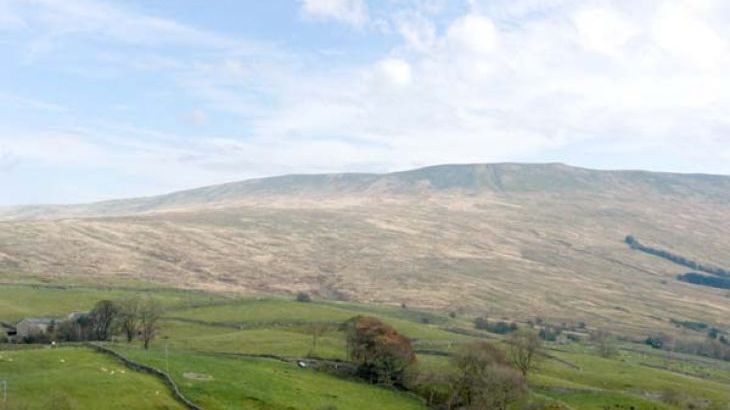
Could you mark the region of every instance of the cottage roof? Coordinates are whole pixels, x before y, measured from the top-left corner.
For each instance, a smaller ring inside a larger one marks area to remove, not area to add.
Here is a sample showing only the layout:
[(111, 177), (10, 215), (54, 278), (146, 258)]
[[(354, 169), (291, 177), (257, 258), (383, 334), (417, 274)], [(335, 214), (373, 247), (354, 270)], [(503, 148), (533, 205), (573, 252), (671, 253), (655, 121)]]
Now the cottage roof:
[(18, 324), (23, 323), (33, 324), (38, 325), (49, 325), (55, 321), (59, 321), (57, 319), (51, 318), (26, 318), (18, 322)]

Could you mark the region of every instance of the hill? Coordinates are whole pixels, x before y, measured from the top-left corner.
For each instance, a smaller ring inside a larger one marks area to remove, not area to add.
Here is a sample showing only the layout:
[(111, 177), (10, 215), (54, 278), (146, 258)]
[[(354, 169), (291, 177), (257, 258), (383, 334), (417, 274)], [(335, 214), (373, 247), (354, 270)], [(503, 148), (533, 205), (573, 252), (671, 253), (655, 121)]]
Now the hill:
[(348, 173), (336, 174), (289, 175), (241, 181), (182, 191), (159, 196), (107, 201), (78, 205), (37, 205), (0, 208), (0, 219), (14, 219), (122, 215), (217, 205), (240, 201), (277, 197), (289, 199), (359, 197), (367, 195), (407, 196), (439, 192), (459, 192), (463, 194), (506, 193), (543, 193), (566, 194), (572, 193), (602, 195), (636, 194), (666, 196), (725, 202), (730, 201), (730, 177), (701, 174), (680, 174), (637, 171), (602, 171), (573, 167), (557, 163), (535, 164), (501, 163), (490, 164), (442, 165), (385, 174)]
[(730, 267), (730, 177), (626, 171), (597, 171), (556, 164), (479, 164), (475, 165), (447, 165), (387, 174), (296, 175), (243, 181), (153, 197), (103, 202), (85, 205), (17, 207), (0, 212), (0, 270), (6, 278), (73, 281), (146, 282), (217, 291), (249, 293), (292, 293), (303, 290), (326, 298), (416, 306), (444, 311), (463, 311), (524, 319), (539, 316), (558, 321), (584, 321), (638, 335), (674, 327), (672, 320), (701, 321), (725, 329), (730, 328), (730, 302), (725, 291), (676, 281), (675, 277), (687, 269), (629, 248), (622, 240), (630, 233), (645, 243), (713, 266)]

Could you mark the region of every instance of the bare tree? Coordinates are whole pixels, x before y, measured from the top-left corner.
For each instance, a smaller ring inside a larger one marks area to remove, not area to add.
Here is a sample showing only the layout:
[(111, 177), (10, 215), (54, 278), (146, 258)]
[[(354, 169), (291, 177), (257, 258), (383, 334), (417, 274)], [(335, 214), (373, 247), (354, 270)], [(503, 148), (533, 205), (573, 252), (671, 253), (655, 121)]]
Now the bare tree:
[(139, 305), (138, 313), (139, 321), (139, 327), (145, 350), (148, 349), (150, 341), (155, 337), (159, 327), (159, 320), (162, 314), (162, 308), (159, 302), (151, 298), (149, 298), (142, 301)]
[(118, 303), (119, 307), (118, 319), (119, 327), (126, 337), (128, 343), (132, 341), (137, 334), (139, 329), (139, 316), (140, 300), (137, 298), (129, 298), (123, 300)]
[(535, 369), (538, 356), (542, 348), (542, 342), (537, 332), (530, 329), (522, 329), (512, 333), (509, 339), (510, 351), (510, 358), (513, 365), (526, 377), (530, 370)]
[(118, 307), (111, 300), (102, 300), (97, 302), (91, 312), (91, 316), (93, 319), (93, 326), (96, 339), (103, 341), (107, 340), (111, 337), (113, 324), (118, 313)]
[(614, 336), (607, 332), (602, 330), (598, 330), (598, 331), (591, 333), (591, 340), (595, 343), (598, 350), (599, 355), (606, 358), (610, 357), (615, 356), (618, 352), (616, 345), (616, 340)]
[(315, 350), (316, 350), (319, 338), (330, 329), (331, 325), (324, 323), (313, 323), (308, 326), (308, 329), (312, 336), (312, 346), (309, 355), (314, 355)]
[(447, 404), (447, 408), (485, 409), (505, 410), (510, 403), (520, 398), (526, 391), (524, 376), (516, 369), (512, 367), (508, 358), (503, 351), (492, 344), (485, 342), (475, 342), (464, 346), (451, 358), (457, 372), (451, 376), (450, 388), (451, 394)]

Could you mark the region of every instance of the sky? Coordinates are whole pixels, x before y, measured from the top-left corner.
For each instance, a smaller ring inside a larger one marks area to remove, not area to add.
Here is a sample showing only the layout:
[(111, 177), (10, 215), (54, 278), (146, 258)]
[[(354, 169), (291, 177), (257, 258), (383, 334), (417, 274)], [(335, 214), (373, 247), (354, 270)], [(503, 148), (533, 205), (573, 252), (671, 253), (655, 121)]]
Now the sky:
[(730, 2), (723, 0), (165, 0), (98, 1), (94, 0), (0, 0), (0, 205), (83, 202), (154, 194), (254, 177), (292, 173), (355, 172), (385, 172), (443, 163), (507, 162), (559, 162), (598, 169), (632, 169), (730, 174)]

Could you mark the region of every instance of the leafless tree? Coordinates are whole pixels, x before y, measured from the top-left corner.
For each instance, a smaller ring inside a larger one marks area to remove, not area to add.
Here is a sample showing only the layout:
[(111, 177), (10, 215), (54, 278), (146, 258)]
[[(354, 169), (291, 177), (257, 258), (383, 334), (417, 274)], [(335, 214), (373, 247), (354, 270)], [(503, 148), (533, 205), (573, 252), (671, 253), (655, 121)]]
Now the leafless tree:
[(308, 329), (312, 336), (312, 346), (309, 355), (314, 355), (320, 337), (330, 329), (331, 325), (324, 323), (315, 323), (309, 324)]
[(127, 342), (131, 342), (137, 334), (139, 329), (139, 318), (140, 300), (137, 298), (129, 298), (118, 302), (119, 308), (118, 319), (119, 323), (119, 327), (127, 338)]
[(526, 392), (526, 385), (523, 375), (511, 365), (510, 361), (503, 351), (492, 344), (485, 342), (476, 342), (464, 346), (453, 356), (452, 360), (457, 371), (451, 378), (450, 385), (451, 395), (447, 404), (447, 408), (486, 409), (505, 410), (510, 403), (520, 398)]
[(112, 334), (112, 327), (118, 313), (118, 308), (115, 303), (109, 300), (102, 300), (97, 302), (91, 312), (91, 316), (93, 320), (93, 326), (96, 339), (104, 341), (109, 339)]
[(512, 364), (526, 377), (530, 371), (536, 367), (538, 357), (542, 348), (542, 342), (537, 332), (530, 329), (521, 329), (511, 334), (509, 341), (509, 353)]
[(618, 352), (616, 344), (616, 340), (614, 336), (607, 332), (602, 330), (599, 330), (591, 333), (591, 339), (595, 344), (598, 351), (599, 355), (606, 358), (610, 357), (615, 356)]
[(150, 341), (155, 337), (157, 332), (159, 329), (159, 320), (162, 314), (162, 308), (159, 302), (151, 298), (149, 298), (142, 301), (139, 305), (138, 315), (139, 319), (139, 327), (144, 346), (144, 348), (148, 350)]

